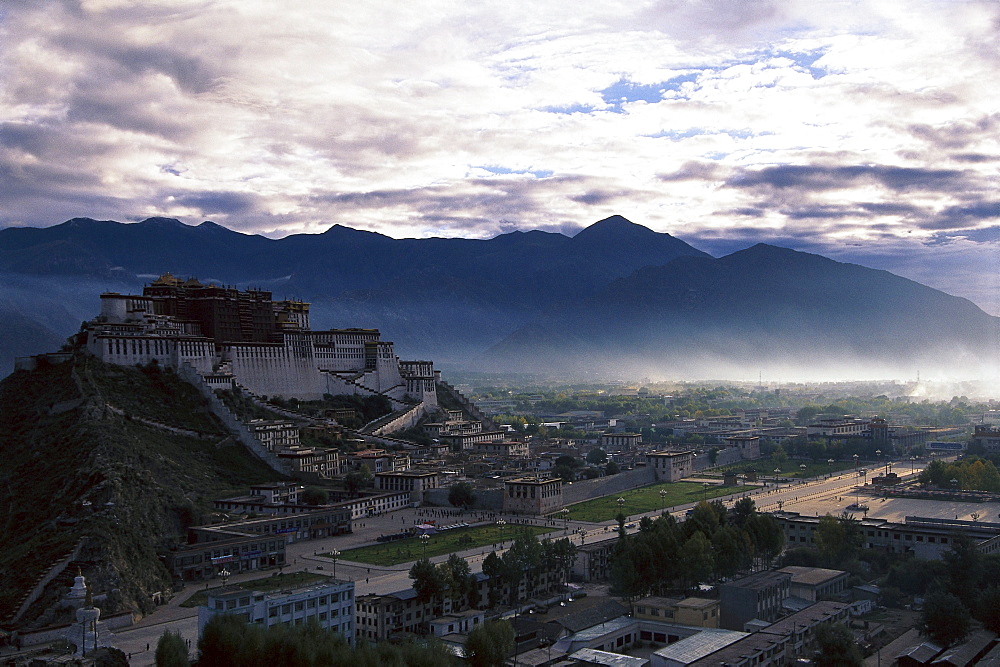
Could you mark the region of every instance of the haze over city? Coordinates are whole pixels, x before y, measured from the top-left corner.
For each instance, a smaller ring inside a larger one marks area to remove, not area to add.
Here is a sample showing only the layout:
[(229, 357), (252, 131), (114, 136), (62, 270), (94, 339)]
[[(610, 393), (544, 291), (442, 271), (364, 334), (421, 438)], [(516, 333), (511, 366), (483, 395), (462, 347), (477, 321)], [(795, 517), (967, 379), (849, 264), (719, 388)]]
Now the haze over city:
[(993, 2), (676, 2), (543, 4), (438, 2), (431, 7), (381, 1), (340, 5), (219, 1), (127, 2), (85, 1), (6, 3), (0, 15), (0, 60), (5, 84), (0, 92), (0, 226), (50, 226), (76, 216), (131, 221), (162, 214), (195, 224), (207, 218), (239, 231), (277, 237), (344, 224), (397, 237), (456, 236), (482, 239), (513, 230), (575, 231), (611, 213), (677, 236), (716, 256), (762, 241), (885, 269), (967, 299), (1000, 315), (997, 269), (997, 92), (995, 86), (999, 8)]

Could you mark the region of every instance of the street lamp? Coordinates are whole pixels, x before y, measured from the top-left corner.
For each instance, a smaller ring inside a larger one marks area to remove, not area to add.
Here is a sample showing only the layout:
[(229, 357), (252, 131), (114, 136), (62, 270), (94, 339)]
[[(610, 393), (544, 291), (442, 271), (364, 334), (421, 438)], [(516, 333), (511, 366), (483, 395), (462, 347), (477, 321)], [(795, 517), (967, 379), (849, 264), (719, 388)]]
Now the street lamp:
[(426, 549), (430, 536), (426, 533), (424, 533), (419, 536), (422, 545), (423, 555), (426, 559)]
[(950, 482), (953, 487), (953, 488), (957, 490), (959, 486), (959, 480), (953, 478)]
[(336, 578), (336, 566), (337, 560), (342, 553), (335, 549), (329, 553), (329, 557), (333, 563), (333, 577)]
[(855, 466), (856, 470), (858, 468), (859, 460), (859, 455), (855, 453), (853, 456)]
[(231, 574), (228, 568), (224, 567), (219, 573), (223, 583), (221, 584), (225, 587), (227, 581)]
[(571, 511), (565, 507), (558, 511), (562, 514), (564, 521), (564, 533), (568, 531), (568, 515)]
[(581, 527), (577, 531), (580, 537), (580, 542), (582, 546), (584, 543), (587, 532), (585, 528)]
[(496, 520), (496, 524), (500, 531), (500, 536), (501, 538), (500, 543), (502, 548), (503, 544), (503, 530), (506, 522), (502, 517)]
[(835, 460), (831, 458), (827, 460), (828, 466), (828, 471), (832, 476), (832, 466)]
[(914, 470), (916, 457), (911, 455), (910, 457), (911, 465), (911, 474), (913, 474)]
[(626, 500), (625, 501), (624, 497), (619, 497), (616, 501), (618, 505), (620, 514), (622, 511), (623, 513), (623, 508), (625, 504)]
[(707, 492), (710, 485), (708, 482), (703, 482), (704, 495), (704, 499), (707, 503)]
[(665, 500), (667, 493), (666, 489), (661, 488), (659, 492), (661, 499), (661, 514), (665, 514)]

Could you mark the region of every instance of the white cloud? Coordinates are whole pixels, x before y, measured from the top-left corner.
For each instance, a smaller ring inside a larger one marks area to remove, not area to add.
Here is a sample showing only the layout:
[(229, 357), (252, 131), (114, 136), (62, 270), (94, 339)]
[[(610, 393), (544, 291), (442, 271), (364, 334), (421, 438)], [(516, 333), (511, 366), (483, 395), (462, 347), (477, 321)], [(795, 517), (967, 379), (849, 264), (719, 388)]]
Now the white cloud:
[[(128, 220), (155, 214), (214, 219), (233, 228), (275, 234), (322, 230), (336, 221), (397, 236), (443, 235), (484, 236), (514, 227), (577, 227), (615, 212), (688, 239), (762, 235), (808, 240), (815, 251), (861, 240), (889, 247), (928, 237), (960, 211), (966, 229), (997, 224), (988, 207), (1000, 149), (995, 126), (998, 10), (992, 2), (825, 2), (821, 12), (809, 1), (669, 0), (564, 5), (521, 2), (341, 3), (181, 0), (141, 3), (94, 0), (77, 3), (49, 1), (8, 5), (0, 19), (0, 174), (8, 185), (0, 195), (1, 224), (51, 225), (77, 215)], [(836, 187), (732, 187), (732, 176), (785, 165), (854, 166), (960, 170), (947, 188), (905, 187), (883, 180), (845, 179)], [(976, 277), (995, 246), (968, 239), (949, 247), (948, 281), (935, 260), (943, 246), (908, 245), (892, 263), (895, 270), (979, 298), (992, 287)], [(715, 165), (687, 179), (663, 179), (693, 165)]]

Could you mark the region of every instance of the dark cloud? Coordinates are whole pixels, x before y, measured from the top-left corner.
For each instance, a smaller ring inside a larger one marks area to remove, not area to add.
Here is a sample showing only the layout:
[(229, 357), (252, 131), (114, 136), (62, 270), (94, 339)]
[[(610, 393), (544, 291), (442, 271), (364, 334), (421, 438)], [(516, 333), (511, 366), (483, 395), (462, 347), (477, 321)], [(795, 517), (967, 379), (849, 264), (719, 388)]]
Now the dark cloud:
[(569, 200), (589, 205), (598, 205), (607, 203), (614, 200), (622, 198), (627, 193), (619, 192), (614, 192), (602, 190), (592, 190), (582, 194), (569, 196)]
[(853, 187), (860, 183), (873, 182), (894, 190), (964, 191), (968, 189), (968, 180), (975, 175), (959, 170), (901, 167), (882, 165), (821, 166), (815, 165), (780, 165), (756, 170), (740, 170), (726, 182), (726, 187), (743, 188), (800, 188), (811, 191), (835, 190)]
[(992, 114), (983, 116), (975, 120), (960, 120), (940, 126), (935, 126), (924, 124), (914, 124), (907, 127), (908, 132), (940, 149), (963, 149), (972, 144), (977, 144), (985, 138), (990, 138), (995, 134), (1000, 123), (1000, 114)]
[(943, 224), (956, 225), (967, 225), (976, 221), (1000, 218), (1000, 201), (980, 201), (966, 205), (949, 207), (943, 210), (938, 217)]
[(740, 207), (742, 208), (731, 209), (724, 214), (748, 217), (762, 217), (765, 213), (764, 209), (757, 207)]
[(677, 171), (667, 174), (658, 174), (657, 179), (664, 182), (673, 182), (695, 180), (713, 180), (719, 174), (720, 168), (717, 163), (707, 162), (690, 161), (681, 166)]
[(173, 196), (173, 200), (181, 205), (199, 209), (202, 215), (223, 215), (244, 214), (256, 208), (258, 199), (255, 195), (239, 192), (202, 192), (200, 193), (186, 193)]
[(144, 100), (131, 97), (126, 90), (98, 85), (78, 90), (71, 98), (66, 116), (67, 120), (72, 123), (89, 123), (109, 126), (122, 130), (155, 136), (178, 142), (190, 139), (197, 131), (187, 119), (175, 117), (165, 110), (158, 100)]
[(1000, 161), (1000, 156), (996, 155), (980, 153), (959, 153), (949, 156), (952, 160), (960, 162), (975, 163), (996, 162)]

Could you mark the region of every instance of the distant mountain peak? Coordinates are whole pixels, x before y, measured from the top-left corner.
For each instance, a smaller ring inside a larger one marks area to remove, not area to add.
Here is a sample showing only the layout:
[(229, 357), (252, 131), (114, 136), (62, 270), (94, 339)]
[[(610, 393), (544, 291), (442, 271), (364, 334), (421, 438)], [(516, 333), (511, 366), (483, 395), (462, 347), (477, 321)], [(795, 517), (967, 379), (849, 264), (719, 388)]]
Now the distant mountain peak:
[(656, 233), (643, 226), (633, 222), (620, 215), (614, 215), (594, 223), (580, 231), (574, 238), (579, 239), (584, 239), (594, 237), (601, 237), (639, 232)]
[(188, 227), (178, 219), (162, 217), (151, 217), (141, 221), (141, 222), (137, 224), (152, 226), (163, 227)]

